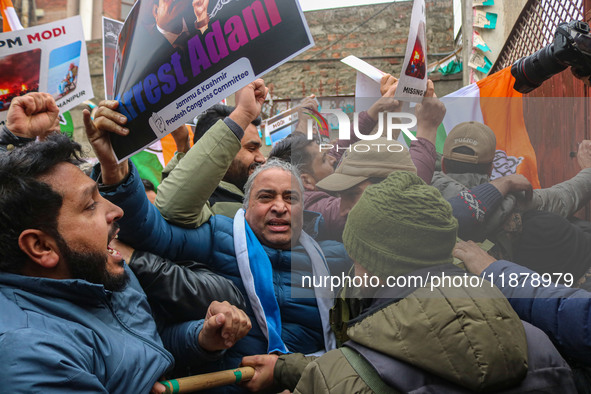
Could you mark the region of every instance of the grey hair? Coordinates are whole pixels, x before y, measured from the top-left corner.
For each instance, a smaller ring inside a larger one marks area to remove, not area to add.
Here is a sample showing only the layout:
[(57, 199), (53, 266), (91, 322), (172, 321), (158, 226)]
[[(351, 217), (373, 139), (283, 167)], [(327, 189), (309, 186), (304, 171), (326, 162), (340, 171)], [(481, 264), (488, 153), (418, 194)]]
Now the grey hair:
[(245, 193), (243, 205), (244, 210), (248, 208), (250, 197), (250, 193), (255, 179), (258, 175), (264, 171), (271, 169), (277, 168), (287, 172), (291, 174), (297, 181), (298, 186), (303, 200), (304, 187), (297, 167), (286, 161), (279, 159), (275, 158), (271, 158), (264, 164), (257, 167), (254, 171), (249, 177), (244, 187)]

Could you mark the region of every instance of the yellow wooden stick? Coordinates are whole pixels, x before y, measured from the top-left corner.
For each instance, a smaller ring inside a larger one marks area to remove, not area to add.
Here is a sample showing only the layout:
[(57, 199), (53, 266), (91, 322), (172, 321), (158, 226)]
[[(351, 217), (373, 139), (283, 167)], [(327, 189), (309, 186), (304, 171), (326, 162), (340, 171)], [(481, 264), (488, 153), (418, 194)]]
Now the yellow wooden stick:
[(243, 367), (233, 370), (228, 370), (205, 374), (197, 375), (176, 379), (159, 382), (166, 387), (166, 394), (186, 393), (237, 383), (250, 380), (254, 376), (255, 370), (251, 367)]

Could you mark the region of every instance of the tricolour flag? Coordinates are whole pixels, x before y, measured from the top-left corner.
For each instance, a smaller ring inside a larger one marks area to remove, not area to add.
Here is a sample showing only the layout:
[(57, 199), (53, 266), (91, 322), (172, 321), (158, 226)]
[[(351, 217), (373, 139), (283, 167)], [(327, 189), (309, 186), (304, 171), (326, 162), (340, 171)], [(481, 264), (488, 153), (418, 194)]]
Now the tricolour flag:
[(2, 14), (3, 22), (3, 32), (6, 32), (15, 30), (19, 30), (23, 29), (17, 14), (16, 13), (13, 5), (11, 0), (0, 0), (0, 13)]
[(454, 126), (464, 121), (477, 121), (487, 125), (495, 132), (497, 143), (492, 179), (516, 173), (523, 175), (530, 181), (534, 188), (541, 188), (538, 177), (536, 156), (528, 135), (523, 115), (522, 94), (513, 89), (515, 78), (511, 75), (510, 66), (500, 71), (442, 98), (447, 109), (447, 113), (439, 130), (436, 145), (438, 152), (442, 152), (443, 145), (445, 138)]
[(161, 182), (161, 174), (165, 164), (163, 159), (160, 141), (158, 141), (147, 148), (133, 155), (130, 159), (136, 167), (141, 178), (151, 181), (154, 185), (156, 189)]
[[(155, 186), (157, 188), (161, 182), (161, 175), (162, 171), (175, 154), (176, 150), (176, 143), (171, 133), (161, 139), (142, 151), (132, 156), (131, 159), (140, 174), (140, 178), (150, 180)], [(193, 132), (190, 125), (186, 125), (189, 132), (189, 137), (192, 144), (193, 139)]]

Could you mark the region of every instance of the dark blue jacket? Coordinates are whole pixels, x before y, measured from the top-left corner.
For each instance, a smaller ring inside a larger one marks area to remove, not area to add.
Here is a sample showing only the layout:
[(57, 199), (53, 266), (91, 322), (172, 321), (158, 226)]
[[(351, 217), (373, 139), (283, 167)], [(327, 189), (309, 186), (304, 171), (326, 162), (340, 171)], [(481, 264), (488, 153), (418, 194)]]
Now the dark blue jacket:
[[(2, 383), (2, 392), (21, 393), (148, 393), (153, 385), (174, 363), (173, 356), (165, 349), (158, 333), (145, 295), (133, 273), (127, 268), (131, 280), (122, 292), (109, 292), (101, 285), (92, 284), (83, 280), (57, 280), (4, 273), (0, 274), (0, 379)], [(187, 323), (164, 329), (162, 338), (172, 352), (184, 356), (190, 355), (199, 358), (200, 352), (194, 345), (202, 325), (201, 321)]]
[[(495, 284), (507, 298), (521, 319), (531, 323), (545, 332), (554, 343), (563, 356), (575, 359), (587, 365), (591, 365), (591, 293), (581, 289), (570, 288), (563, 285), (557, 285), (540, 280), (540, 275), (526, 268), (504, 260), (499, 260), (490, 265), (481, 275)], [(551, 280), (555, 281), (558, 277), (554, 276)]]
[[(129, 178), (121, 185), (111, 192), (103, 192), (104, 196), (124, 210), (124, 216), (119, 221), (121, 229), (118, 238), (140, 250), (146, 250), (174, 261), (190, 259), (207, 264), (216, 272), (230, 279), (246, 295), (245, 289), (240, 276), (235, 255), (233, 236), (233, 219), (219, 215), (215, 216), (199, 228), (191, 229), (177, 227), (165, 221), (157, 210), (147, 199), (136, 169), (132, 165)], [(313, 289), (301, 287), (301, 276), (312, 275), (311, 261), (302, 247), (298, 245), (291, 250), (280, 250), (264, 247), (271, 262), (274, 273), (273, 277), (275, 294), (281, 312), (282, 326), (282, 338), (290, 352), (311, 353), (324, 349), (321, 321)], [(211, 369), (225, 369), (237, 367), (244, 355), (263, 354), (267, 352), (267, 341), (258, 325), (248, 299), (246, 311), (251, 320), (253, 327), (248, 335), (227, 351), (226, 356), (215, 365), (210, 364)], [(320, 241), (319, 244), (325, 255), (332, 275), (340, 275), (351, 267), (351, 262), (341, 243), (334, 241)]]

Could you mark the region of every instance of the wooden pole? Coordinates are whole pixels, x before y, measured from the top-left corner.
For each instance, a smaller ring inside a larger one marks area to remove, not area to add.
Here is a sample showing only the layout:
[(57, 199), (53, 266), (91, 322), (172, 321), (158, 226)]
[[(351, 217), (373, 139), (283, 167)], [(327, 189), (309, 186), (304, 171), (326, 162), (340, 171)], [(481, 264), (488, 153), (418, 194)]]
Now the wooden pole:
[(463, 54), (462, 58), (463, 72), (463, 86), (470, 84), (470, 68), (468, 65), (470, 57), (471, 57), (472, 49), (473, 21), (473, 0), (462, 0), (462, 50)]
[(254, 376), (255, 370), (251, 367), (243, 367), (233, 370), (228, 370), (205, 374), (197, 375), (176, 379), (159, 382), (166, 387), (165, 394), (188, 393), (231, 384), (235, 384), (244, 381), (249, 381)]

